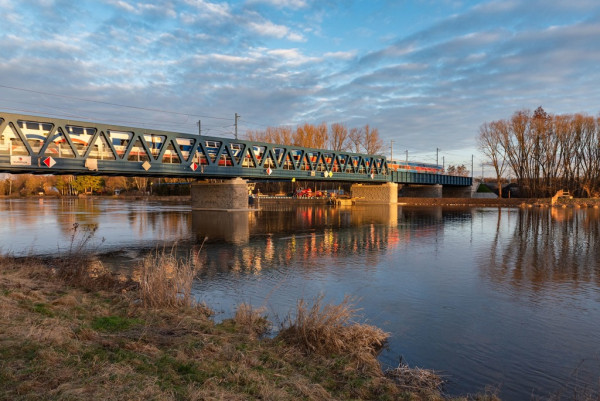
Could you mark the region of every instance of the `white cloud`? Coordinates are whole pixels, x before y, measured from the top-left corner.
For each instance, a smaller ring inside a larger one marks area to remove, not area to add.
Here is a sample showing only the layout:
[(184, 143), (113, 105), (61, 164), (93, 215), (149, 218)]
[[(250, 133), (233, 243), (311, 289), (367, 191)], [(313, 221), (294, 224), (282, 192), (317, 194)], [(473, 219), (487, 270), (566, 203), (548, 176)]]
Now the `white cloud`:
[(251, 4), (266, 4), (281, 9), (287, 8), (296, 10), (308, 7), (308, 1), (304, 0), (250, 0), (246, 3)]
[(342, 60), (348, 60), (352, 59), (356, 57), (357, 51), (339, 51), (337, 52), (327, 52), (323, 54), (323, 59), (328, 59), (332, 58)]
[(264, 21), (258, 22), (250, 21), (247, 25), (250, 30), (260, 35), (278, 38), (280, 39), (286, 36), (289, 32), (289, 30), (286, 26), (274, 24), (272, 21)]
[(298, 33), (297, 33), (292, 32), (287, 35), (287, 39), (294, 42), (306, 42), (306, 38), (302, 35)]

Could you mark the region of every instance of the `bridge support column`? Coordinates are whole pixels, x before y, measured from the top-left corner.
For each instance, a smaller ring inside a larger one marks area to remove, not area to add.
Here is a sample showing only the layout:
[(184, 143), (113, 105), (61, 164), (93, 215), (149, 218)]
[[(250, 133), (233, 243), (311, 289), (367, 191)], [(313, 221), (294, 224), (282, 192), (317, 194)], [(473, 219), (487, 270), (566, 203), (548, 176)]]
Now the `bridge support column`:
[(400, 197), (425, 198), (442, 198), (442, 185), (437, 184), (435, 185), (404, 185), (400, 193)]
[(216, 182), (202, 181), (192, 184), (191, 189), (191, 202), (193, 210), (224, 210), (231, 211), (248, 209), (248, 190), (246, 180), (238, 178)]
[(371, 185), (363, 184), (353, 184), (351, 187), (351, 194), (356, 203), (388, 204), (397, 204), (398, 200), (398, 184), (394, 183), (384, 183), (382, 184), (375, 184)]
[(473, 198), (473, 186), (462, 187), (444, 186), (442, 193), (444, 198)]

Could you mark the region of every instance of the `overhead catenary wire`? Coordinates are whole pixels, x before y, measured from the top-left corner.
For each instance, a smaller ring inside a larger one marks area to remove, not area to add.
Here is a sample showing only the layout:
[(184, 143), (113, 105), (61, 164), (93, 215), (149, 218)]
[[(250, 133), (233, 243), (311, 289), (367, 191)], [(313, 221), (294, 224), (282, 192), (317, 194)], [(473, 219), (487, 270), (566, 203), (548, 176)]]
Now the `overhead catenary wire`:
[(62, 98), (87, 102), (127, 108), (145, 111), (156, 112), (192, 117), (196, 117), (213, 119), (230, 121), (232, 118), (224, 117), (210, 116), (191, 113), (186, 113), (174, 111), (157, 109), (153, 108), (127, 105), (104, 101), (82, 98), (74, 96), (57, 94), (53, 93), (28, 89), (15, 87), (6, 85), (0, 84), (0, 88), (2, 88), (20, 91)]

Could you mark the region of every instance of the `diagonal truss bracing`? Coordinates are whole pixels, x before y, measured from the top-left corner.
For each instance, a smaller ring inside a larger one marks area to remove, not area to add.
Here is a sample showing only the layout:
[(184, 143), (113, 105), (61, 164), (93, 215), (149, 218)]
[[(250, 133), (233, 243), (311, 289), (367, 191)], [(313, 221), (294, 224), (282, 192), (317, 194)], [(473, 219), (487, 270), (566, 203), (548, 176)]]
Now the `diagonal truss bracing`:
[(256, 142), (106, 124), (0, 112), (0, 172), (48, 174), (72, 174), (185, 177), (193, 178), (238, 177), (253, 179), (281, 179), (332, 180), (358, 182), (399, 182), (466, 186), (471, 184), (471, 178), (431, 174), (401, 173), (388, 169), (388, 161), (384, 156)]

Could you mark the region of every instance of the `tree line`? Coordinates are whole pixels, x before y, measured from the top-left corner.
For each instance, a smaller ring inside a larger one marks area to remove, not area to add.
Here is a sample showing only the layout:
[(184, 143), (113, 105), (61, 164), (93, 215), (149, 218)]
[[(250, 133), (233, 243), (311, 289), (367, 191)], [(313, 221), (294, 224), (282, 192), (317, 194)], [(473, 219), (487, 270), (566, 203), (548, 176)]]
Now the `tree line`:
[(533, 113), (528, 110), (521, 110), (514, 113), (511, 118), (485, 123), (479, 129), (478, 144), (480, 149), (489, 160), (495, 172), (499, 189), (506, 174), (514, 176), (523, 196), (536, 197), (548, 197), (554, 195), (560, 189), (569, 191), (576, 196), (585, 197), (600, 197), (600, 119), (583, 114), (550, 115), (540, 106)]
[(269, 127), (264, 130), (249, 130), (246, 132), (247, 140), (271, 143), (282, 145), (300, 146), (321, 149), (328, 149), (336, 151), (347, 151), (356, 153), (379, 154), (383, 151), (384, 145), (377, 128), (370, 127), (368, 124), (362, 127), (349, 129), (345, 124), (339, 123), (334, 123), (329, 126), (324, 122), (318, 125), (306, 123), (299, 125), (294, 129), (287, 126)]
[(111, 195), (119, 191), (137, 194), (172, 195), (184, 195), (189, 194), (189, 187), (184, 185), (172, 185), (189, 183), (192, 179), (171, 178), (128, 177), (114, 176), (79, 176), (65, 175), (61, 176), (21, 174), (12, 176), (0, 181), (0, 196), (28, 196), (41, 194), (50, 195), (73, 196), (81, 194), (100, 194)]

